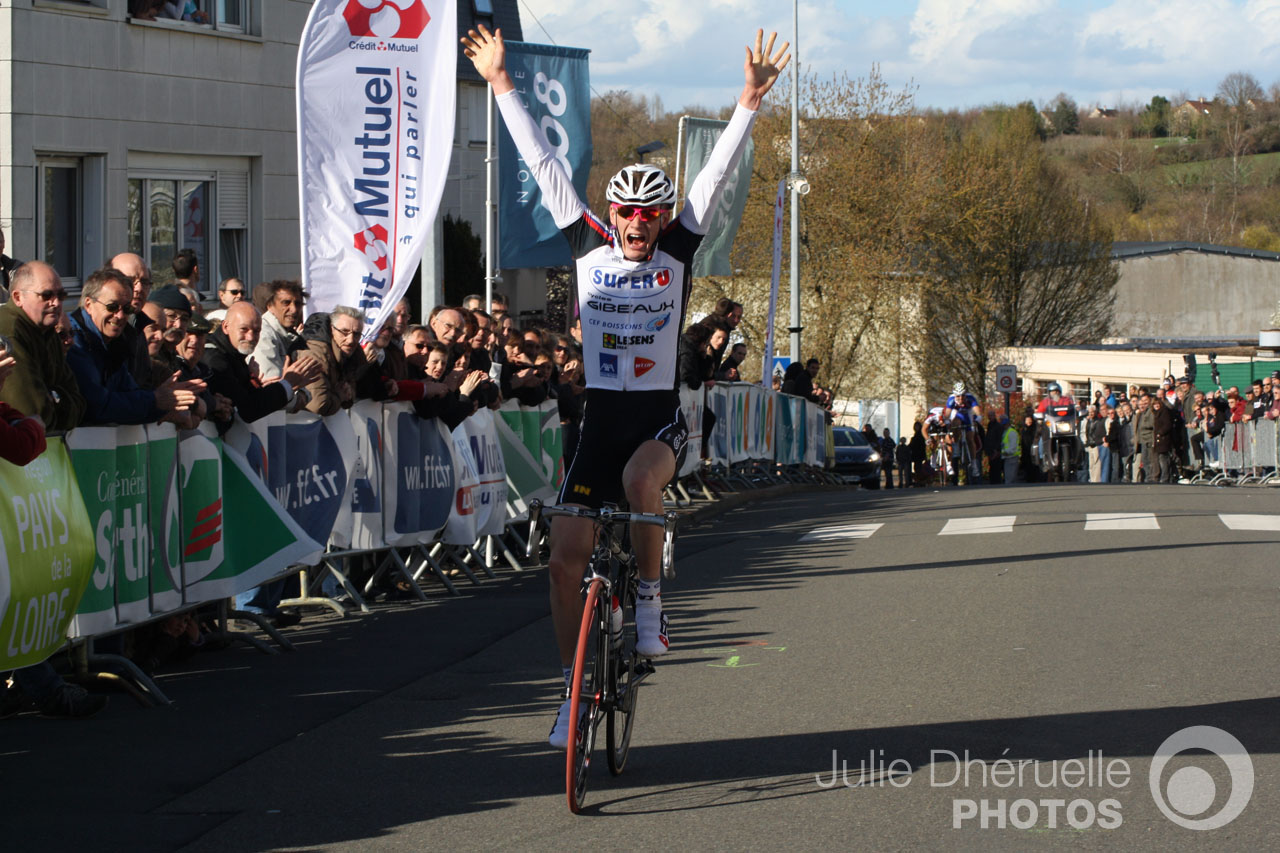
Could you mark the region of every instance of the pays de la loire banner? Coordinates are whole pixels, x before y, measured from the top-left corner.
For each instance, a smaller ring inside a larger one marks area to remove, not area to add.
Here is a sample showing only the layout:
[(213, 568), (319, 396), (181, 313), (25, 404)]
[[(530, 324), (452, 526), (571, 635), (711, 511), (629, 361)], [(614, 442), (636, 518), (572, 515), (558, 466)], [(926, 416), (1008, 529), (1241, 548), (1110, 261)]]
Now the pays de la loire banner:
[(406, 290), (430, 239), (452, 152), (456, 90), (457, 32), (455, 0), (318, 0), (312, 6), (299, 44), (296, 87), (303, 289), (308, 293), (308, 311), (328, 311), (345, 304), (365, 312), (364, 340), (373, 339)]
[[(588, 51), (584, 49), (506, 41), (506, 65), (520, 98), (542, 134), (544, 142), (568, 174), (580, 198), (585, 198), (587, 180), (592, 160)], [(499, 202), (500, 266), (504, 268), (553, 266), (571, 263), (569, 247), (542, 202), (540, 190), (524, 164), (506, 127), (499, 122)]]

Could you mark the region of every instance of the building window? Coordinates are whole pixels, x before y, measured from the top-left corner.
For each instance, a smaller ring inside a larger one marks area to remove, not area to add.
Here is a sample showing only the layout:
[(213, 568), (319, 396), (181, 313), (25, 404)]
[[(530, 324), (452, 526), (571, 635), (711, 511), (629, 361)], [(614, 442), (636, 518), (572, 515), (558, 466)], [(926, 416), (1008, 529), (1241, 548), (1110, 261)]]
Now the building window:
[(82, 178), (80, 161), (76, 159), (48, 159), (40, 162), (40, 187), (38, 211), (38, 252), (40, 259), (53, 266), (64, 279), (78, 279), (81, 270), (82, 198)]
[[(247, 267), (247, 222), (228, 223), (229, 227), (216, 228), (220, 175), (183, 177), (131, 177), (128, 182), (128, 221), (130, 249), (146, 259), (151, 269), (153, 284), (157, 286), (174, 282), (172, 261), (180, 249), (190, 249), (195, 252), (201, 275), (197, 288), (203, 296), (213, 296), (221, 279), (229, 276), (244, 277)], [(230, 174), (222, 178), (224, 182), (235, 186), (237, 198), (242, 189), (247, 200), (247, 175)]]
[(250, 0), (128, 0), (130, 19), (137, 21), (163, 22), (168, 24), (187, 25), (220, 31), (243, 33), (248, 31), (248, 23), (250, 16)]

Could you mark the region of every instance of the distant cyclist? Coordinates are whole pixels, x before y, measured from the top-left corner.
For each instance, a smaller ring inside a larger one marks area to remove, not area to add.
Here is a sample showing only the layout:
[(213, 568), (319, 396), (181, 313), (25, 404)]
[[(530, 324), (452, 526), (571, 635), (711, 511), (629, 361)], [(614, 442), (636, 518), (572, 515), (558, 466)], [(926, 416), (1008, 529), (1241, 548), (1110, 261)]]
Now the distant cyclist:
[[(744, 64), (744, 85), (736, 110), (688, 192), (685, 207), (673, 217), (676, 192), (672, 181), (656, 166), (640, 164), (625, 167), (610, 180), (605, 194), (611, 206), (606, 219), (595, 216), (577, 195), (570, 178), (523, 105), (505, 66), (505, 50), (500, 30), (492, 34), (482, 26), (462, 39), (466, 55), (493, 89), (502, 117), (556, 224), (568, 240), (576, 261), (586, 394), (578, 447), (561, 489), (559, 503), (596, 508), (625, 496), (633, 512), (662, 513), (662, 489), (674, 476), (688, 436), (677, 389), (677, 349), (690, 291), (692, 258), (707, 230), (727, 181), (741, 159), (761, 102), (790, 58), (786, 44), (774, 55), (775, 33), (764, 46), (760, 30)], [(580, 584), (593, 547), (594, 525), (590, 519), (564, 516), (553, 519), (549, 563), (551, 611), (567, 692), (571, 687), (572, 662), (583, 606)], [(636, 607), (637, 653), (648, 658), (668, 650), (667, 622), (660, 600), (661, 528), (634, 524), (631, 532), (640, 578)], [(559, 710), (549, 738), (552, 747), (566, 747), (572, 727), (567, 697)]]
[(976, 475), (980, 473), (977, 437), (975, 427), (980, 421), (979, 402), (975, 396), (967, 392), (963, 382), (956, 382), (953, 387), (953, 392), (948, 398), (945, 408), (954, 412), (954, 419), (962, 426), (965, 438), (970, 450), (971, 470)]

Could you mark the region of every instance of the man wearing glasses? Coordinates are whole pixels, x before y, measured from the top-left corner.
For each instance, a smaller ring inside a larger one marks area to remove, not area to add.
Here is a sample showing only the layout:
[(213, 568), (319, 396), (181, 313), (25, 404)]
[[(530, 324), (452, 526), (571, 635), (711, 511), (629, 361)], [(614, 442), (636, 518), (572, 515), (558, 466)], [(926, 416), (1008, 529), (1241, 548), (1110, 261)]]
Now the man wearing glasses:
[(229, 277), (221, 282), (218, 289), (218, 297), (221, 307), (205, 315), (210, 322), (216, 325), (221, 323), (225, 318), (227, 309), (236, 302), (247, 301), (248, 297), (244, 283), (239, 278)]
[(184, 413), (196, 406), (198, 394), (206, 389), (204, 381), (170, 378), (153, 391), (141, 388), (128, 367), (129, 351), (125, 336), (134, 310), (131, 300), (132, 280), (116, 269), (101, 269), (90, 275), (81, 294), (81, 307), (70, 314), (74, 342), (66, 357), (86, 401), (85, 424), (148, 424)]
[(442, 344), (451, 348), (461, 337), (465, 327), (465, 320), (460, 312), (451, 308), (446, 308), (436, 313), (430, 321), (430, 327), (436, 338)]
[(149, 296), (152, 285), (151, 271), (141, 256), (133, 253), (121, 253), (112, 257), (104, 266), (119, 271), (130, 281), (130, 301), (133, 311), (133, 320), (123, 331), (123, 340), (129, 352), (128, 367), (138, 385), (145, 385), (149, 379), (151, 369), (144, 328), (151, 323), (142, 310)]
[(0, 333), (8, 342), (8, 349), (18, 362), (15, 372), (0, 389), (0, 400), (28, 415), (39, 415), (48, 430), (68, 430), (78, 425), (85, 410), (85, 401), (68, 364), (57, 330), (66, 294), (55, 269), (44, 262), (32, 261), (16, 269), (11, 279), (11, 300), (0, 307)]
[[(506, 69), (502, 35), (481, 27), (462, 39), (466, 54), (492, 88), (505, 123), (556, 224), (569, 241), (576, 263), (587, 392), (578, 448), (562, 487), (560, 502), (595, 507), (627, 497), (632, 511), (656, 513), (663, 511), (662, 489), (675, 473), (688, 436), (677, 392), (677, 349), (690, 290), (690, 267), (728, 179), (740, 161), (762, 100), (790, 59), (786, 44), (774, 55), (774, 35), (765, 44), (760, 30), (744, 64), (744, 86), (734, 114), (690, 190), (684, 208), (674, 217), (675, 186), (660, 168), (642, 163), (624, 168), (608, 183), (609, 217), (604, 221), (588, 210), (527, 111)], [(580, 583), (594, 540), (591, 520), (558, 516), (553, 522), (550, 567), (552, 616), (567, 689), (582, 606)], [(639, 524), (631, 533), (641, 578), (636, 613), (638, 654), (653, 657), (667, 652), (668, 640), (659, 587), (661, 530)], [(549, 738), (552, 746), (565, 747), (571, 726), (566, 698)]]

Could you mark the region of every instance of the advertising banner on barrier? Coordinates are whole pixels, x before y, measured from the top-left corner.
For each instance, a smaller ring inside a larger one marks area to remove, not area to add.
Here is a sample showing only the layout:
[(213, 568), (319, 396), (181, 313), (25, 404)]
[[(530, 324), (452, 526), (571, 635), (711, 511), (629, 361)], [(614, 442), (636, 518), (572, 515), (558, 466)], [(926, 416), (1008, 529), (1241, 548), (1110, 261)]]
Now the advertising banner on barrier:
[(88, 486), (81, 490), (95, 546), (94, 566), (91, 581), (82, 598), (72, 628), (77, 636), (109, 631), (119, 623), (137, 622), (150, 616), (149, 591), (150, 540), (149, 535), (150, 504), (147, 495), (147, 440), (144, 426), (123, 427), (91, 427), (72, 430), (65, 439), (77, 481)]
[(475, 495), (477, 535), (502, 535), (507, 515), (506, 507), (508, 490), (502, 451), (498, 438), (493, 411), (482, 408), (461, 424), (466, 431), (478, 480)]
[(350, 547), (358, 549), (377, 549), (385, 546), (382, 515), (383, 495), (384, 446), (382, 433), (383, 405), (370, 399), (356, 402), (348, 411), (354, 435), (355, 449), (351, 469), (350, 505), (352, 529)]
[(680, 391), (680, 401), (688, 429), (687, 450), (684, 463), (678, 472), (679, 477), (687, 476), (700, 467), (705, 417), (704, 396), (709, 389), (701, 388), (695, 391), (682, 384)]
[(799, 464), (803, 462), (804, 450), (803, 442), (804, 400), (788, 395), (778, 395), (776, 407), (775, 448), (774, 460), (781, 464)]
[(720, 383), (705, 391), (706, 407), (714, 417), (708, 444), (708, 456), (712, 464), (726, 467), (730, 464), (729, 443), (730, 420), (729, 415), (729, 385)]
[(806, 402), (805, 409), (804, 460), (805, 464), (821, 467), (825, 465), (827, 452), (827, 429), (823, 410), (813, 403)]
[(505, 463), (508, 488), (508, 500), (517, 515), (526, 512), (528, 501), (533, 499), (554, 500), (563, 479), (562, 436), (556, 400), (549, 400), (537, 407), (524, 407), (512, 400), (503, 404), (494, 420)]
[(312, 5), (298, 47), (296, 86), (298, 163), (302, 249), (302, 280), (310, 311), (330, 311), (337, 305), (353, 306), (365, 313), (364, 340), (371, 340), (384, 325), (412, 278), (431, 235), (452, 152), (457, 82), (457, 4), (451, 0), (318, 0)]
[(174, 424), (155, 424), (146, 426), (149, 518), (148, 527), (151, 535), (150, 572), (151, 595), (150, 608), (153, 613), (176, 609), (182, 604), (182, 549), (183, 545), (178, 454), (178, 433)]
[[(587, 180), (592, 162), (591, 99), (587, 49), (506, 41), (506, 65), (521, 101), (537, 126), (546, 144), (572, 182), (580, 198), (586, 198)], [(548, 210), (542, 203), (541, 191), (519, 153), (504, 123), (499, 122), (498, 152), (499, 202), (499, 265), (504, 268), (545, 267), (571, 263), (570, 249)]]
[(0, 671), (33, 665), (48, 658), (64, 643), (67, 628), (95, 569), (92, 529), (63, 439), (50, 437), (46, 451), (23, 468), (0, 460), (0, 487), (6, 497), (0, 516)]
[(446, 525), (455, 499), (457, 481), (452, 438), (440, 420), (420, 418), (410, 404), (398, 403), (384, 406), (383, 436), (386, 449), (383, 480), (385, 484), (384, 536), (388, 545), (402, 546), (428, 543)]
[(263, 478), (270, 493), (312, 539), (345, 548), (350, 542), (349, 525), (338, 523), (341, 516), (350, 513), (348, 464), (354, 465), (356, 454), (355, 434), (349, 416), (345, 413), (323, 418), (307, 412), (286, 416), (278, 411), (249, 424), (249, 428), (265, 451), (266, 466)]
[(450, 545), (471, 545), (477, 540), (476, 493), (479, 484), (478, 475), (465, 428), (462, 423), (454, 429), (452, 435), (457, 483), (454, 502), (441, 540)]

